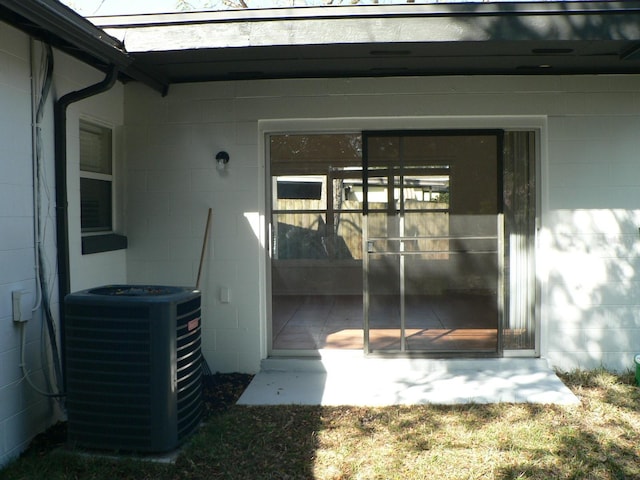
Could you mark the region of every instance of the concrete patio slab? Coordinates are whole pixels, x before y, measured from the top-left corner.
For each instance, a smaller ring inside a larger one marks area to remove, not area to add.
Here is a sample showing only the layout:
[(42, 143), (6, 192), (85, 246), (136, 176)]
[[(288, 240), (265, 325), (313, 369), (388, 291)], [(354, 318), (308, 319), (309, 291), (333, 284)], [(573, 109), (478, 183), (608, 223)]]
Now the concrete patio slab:
[(361, 352), (334, 352), (317, 359), (268, 359), (263, 362), (261, 370), (254, 378), (237, 403), (243, 405), (281, 405), (285, 404), (375, 406), (435, 404), (495, 403), (504, 402), (574, 405), (580, 401), (563, 383), (543, 359), (502, 358), (498, 359), (457, 359), (373, 358), (364, 357)]

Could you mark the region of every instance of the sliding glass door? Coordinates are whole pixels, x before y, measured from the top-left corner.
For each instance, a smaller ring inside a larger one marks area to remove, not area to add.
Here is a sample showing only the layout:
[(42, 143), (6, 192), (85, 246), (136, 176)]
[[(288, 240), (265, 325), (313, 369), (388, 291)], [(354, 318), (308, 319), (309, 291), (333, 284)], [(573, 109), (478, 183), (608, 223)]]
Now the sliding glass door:
[(275, 354), (303, 354), (324, 349), (357, 349), (372, 353), (444, 355), (500, 355), (503, 350), (535, 351), (537, 334), (535, 304), (535, 134), (531, 132), (504, 132), (496, 130), (436, 131), (396, 131), (326, 134), (273, 134), (268, 137), (270, 218), (270, 324), (271, 352)]

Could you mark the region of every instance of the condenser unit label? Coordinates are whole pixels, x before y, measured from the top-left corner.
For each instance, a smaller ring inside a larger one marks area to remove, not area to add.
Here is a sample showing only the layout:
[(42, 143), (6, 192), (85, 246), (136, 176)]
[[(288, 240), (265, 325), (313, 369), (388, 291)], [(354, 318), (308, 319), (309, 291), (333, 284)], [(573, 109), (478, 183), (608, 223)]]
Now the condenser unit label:
[(189, 332), (199, 327), (200, 318), (196, 318), (188, 322), (187, 327)]

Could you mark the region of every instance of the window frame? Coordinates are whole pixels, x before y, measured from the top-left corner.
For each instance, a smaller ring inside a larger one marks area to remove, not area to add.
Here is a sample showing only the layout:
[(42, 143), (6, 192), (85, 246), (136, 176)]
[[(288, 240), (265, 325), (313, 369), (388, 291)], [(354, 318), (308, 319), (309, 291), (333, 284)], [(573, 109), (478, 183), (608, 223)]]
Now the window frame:
[[(116, 153), (116, 130), (113, 124), (92, 118), (84, 116), (79, 118), (78, 129), (78, 170), (80, 213), (80, 227), (82, 250), (82, 255), (118, 250), (127, 248), (127, 238), (115, 232), (117, 221), (117, 190), (116, 186), (117, 180)], [(82, 179), (95, 180), (109, 182), (110, 186), (110, 216), (108, 228), (102, 228), (94, 230), (83, 230), (82, 223)], [(80, 142), (82, 128), (93, 127), (97, 129), (108, 131), (110, 136), (109, 162), (110, 166), (110, 173), (103, 173), (83, 169)]]

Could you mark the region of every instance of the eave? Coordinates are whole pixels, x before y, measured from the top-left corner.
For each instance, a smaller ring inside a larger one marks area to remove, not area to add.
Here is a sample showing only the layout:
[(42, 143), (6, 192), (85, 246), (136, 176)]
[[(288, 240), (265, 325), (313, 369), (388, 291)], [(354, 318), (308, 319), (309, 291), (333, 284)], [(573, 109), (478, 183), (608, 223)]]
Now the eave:
[(55, 47), (105, 72), (112, 66), (117, 66), (120, 72), (121, 80), (125, 81), (133, 79), (144, 83), (162, 93), (167, 93), (168, 81), (162, 74), (147, 66), (140, 66), (138, 60), (127, 53), (121, 42), (56, 0), (0, 0), (0, 19), (22, 30), (26, 33)]

